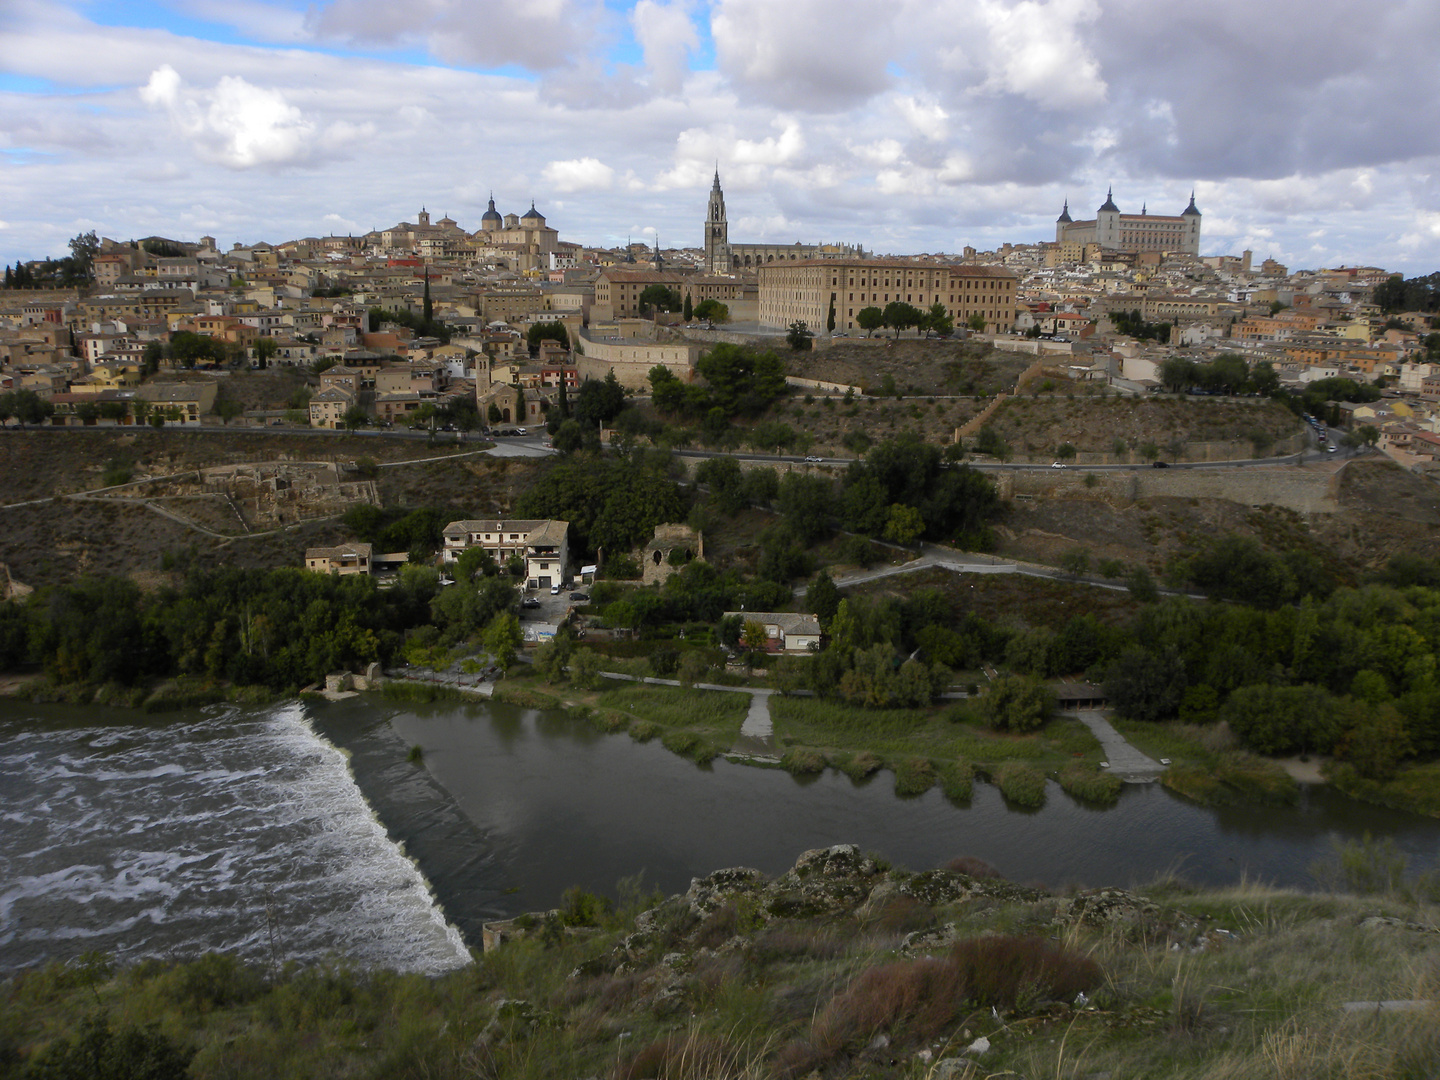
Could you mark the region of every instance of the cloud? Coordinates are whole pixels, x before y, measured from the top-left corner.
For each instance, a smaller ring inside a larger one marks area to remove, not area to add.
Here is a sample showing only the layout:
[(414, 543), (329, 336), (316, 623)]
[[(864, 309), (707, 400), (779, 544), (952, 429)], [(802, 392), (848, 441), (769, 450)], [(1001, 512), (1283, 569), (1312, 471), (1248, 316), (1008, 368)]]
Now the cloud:
[(237, 76), (222, 76), (212, 91), (187, 89), (177, 71), (167, 64), (156, 69), (139, 93), (142, 102), (167, 112), (174, 130), (190, 141), (197, 154), (204, 159), (237, 170), (266, 166), (303, 165), (323, 151), (336, 150), (358, 141), (374, 130), (370, 126), (336, 121), (322, 130), (278, 91), (258, 87)]
[(826, 113), (852, 108), (886, 89), (893, 81), (885, 69), (890, 55), (891, 24), (883, 7), (826, 0), (718, 0), (710, 21), (719, 68), (743, 96), (782, 108)]
[(1049, 0), (1048, 4), (1027, 0), (1011, 5), (992, 0), (981, 5), (980, 16), (989, 29), (989, 43), (985, 54), (990, 73), (983, 89), (1016, 93), (1050, 109), (1074, 109), (1104, 103), (1107, 87), (1097, 62), (1079, 36), (1078, 25), (1096, 20), (1100, 10), (1094, 0)]
[(592, 156), (581, 159), (549, 162), (542, 171), (542, 177), (551, 189), (563, 193), (611, 188), (614, 180), (614, 170)]
[(636, 39), (641, 45), (653, 87), (665, 93), (673, 93), (681, 89), (688, 71), (688, 58), (700, 48), (699, 35), (691, 17), (688, 3), (681, 0), (667, 5), (654, 0), (639, 0), (630, 15)]
[(605, 19), (602, 4), (557, 0), (462, 0), (411, 0), (400, 6), (389, 0), (336, 0), (313, 7), (307, 19), (307, 28), (317, 39), (395, 48), (418, 43), (443, 62), (496, 68), (514, 64), (533, 71), (550, 71), (565, 68), (585, 47), (593, 45)]

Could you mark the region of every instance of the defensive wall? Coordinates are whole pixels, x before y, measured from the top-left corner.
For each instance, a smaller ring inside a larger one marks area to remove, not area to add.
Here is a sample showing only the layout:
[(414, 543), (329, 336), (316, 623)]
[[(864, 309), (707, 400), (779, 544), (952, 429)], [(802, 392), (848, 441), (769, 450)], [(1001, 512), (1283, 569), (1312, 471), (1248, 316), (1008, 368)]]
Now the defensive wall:
[(1327, 462), (1304, 466), (1282, 465), (1199, 470), (1138, 468), (1133, 472), (1084, 473), (1080, 471), (1007, 470), (991, 474), (1003, 499), (1083, 499), (1103, 501), (1117, 507), (1129, 506), (1139, 500), (1154, 498), (1194, 498), (1215, 499), (1253, 506), (1273, 505), (1309, 515), (1335, 513), (1341, 508), (1337, 499), (1340, 467)]

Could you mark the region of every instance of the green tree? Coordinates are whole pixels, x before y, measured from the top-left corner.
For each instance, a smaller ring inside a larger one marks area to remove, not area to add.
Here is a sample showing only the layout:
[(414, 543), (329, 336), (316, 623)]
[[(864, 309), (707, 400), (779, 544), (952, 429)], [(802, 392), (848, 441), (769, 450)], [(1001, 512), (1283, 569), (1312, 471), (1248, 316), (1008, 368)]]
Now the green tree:
[(241, 415), (244, 410), (243, 404), (228, 397), (217, 399), (214, 410), (222, 419), (222, 424), (228, 426), (229, 421)]
[(523, 643), (523, 634), (517, 617), (513, 612), (507, 611), (496, 615), (485, 629), (482, 639), (483, 646), (495, 659), (496, 663), (507, 673), (516, 660), (516, 653)]
[(1073, 577), (1083, 577), (1089, 569), (1091, 558), (1089, 549), (1084, 547), (1074, 547), (1061, 554), (1059, 561), (1060, 568)]
[(836, 325), (836, 294), (832, 292), (830, 296), (826, 322), (826, 327), (827, 333), (833, 333)]
[(268, 336), (258, 338), (253, 345), (253, 350), (257, 368), (262, 369), (268, 368), (270, 362), (276, 355), (278, 351), (278, 346), (274, 339)]
[(363, 407), (356, 405), (347, 409), (343, 417), (343, 425), (347, 431), (355, 431), (369, 424), (370, 417)]
[(899, 333), (908, 328), (920, 326), (925, 317), (924, 313), (910, 304), (898, 301), (892, 301), (884, 307), (883, 314), (885, 325), (895, 330), (897, 338)]
[(1194, 383), (1196, 378), (1196, 366), (1192, 361), (1178, 357), (1171, 357), (1161, 362), (1159, 374), (1162, 385), (1172, 393), (1182, 393)]
[(814, 614), (824, 630), (828, 627), (837, 610), (841, 598), (839, 590), (828, 572), (822, 570), (814, 579), (806, 590), (804, 608)]
[(694, 312), (693, 310), (691, 293), (687, 290), (685, 294), (683, 310), (682, 314), (685, 322), (692, 321)]
[(613, 420), (625, 407), (625, 393), (612, 371), (602, 380), (588, 379), (579, 386), (573, 408), (575, 418), (583, 428), (594, 429), (601, 423)]
[(1323, 688), (1311, 685), (1284, 686), (1260, 684), (1240, 687), (1231, 694), (1218, 714), (1229, 724), (1232, 732), (1251, 749), (1261, 754), (1283, 754), (1297, 751), (1329, 753), (1339, 733), (1335, 702)]
[(795, 321), (790, 324), (786, 335), (788, 344), (793, 351), (804, 351), (809, 349), (813, 333), (808, 330), (807, 324), (803, 321)]
[(74, 1037), (60, 1035), (26, 1065), (23, 1076), (46, 1080), (182, 1080), (189, 1075), (189, 1063), (195, 1052), (182, 1050), (160, 1031), (158, 1025), (139, 1027), (128, 1025), (112, 1031), (107, 1017), (102, 1014), (84, 1019)]
[(93, 280), (94, 274), (93, 264), (100, 247), (100, 242), (95, 230), (78, 235), (69, 241), (69, 245), (75, 276), (84, 280)]
[(1129, 719), (1144, 721), (1156, 721), (1173, 717), (1177, 711), (1186, 685), (1184, 662), (1178, 650), (1172, 648), (1148, 649), (1137, 645), (1126, 649), (1108, 668), (1104, 682), (1105, 695), (1121, 715)]
[(984, 315), (980, 312), (976, 312), (967, 319), (967, 325), (970, 330), (977, 333), (981, 333), (985, 332), (987, 325)]
[(920, 511), (914, 507), (899, 503), (890, 505), (883, 535), (886, 539), (903, 546), (909, 546), (918, 541), (925, 531), (925, 521)]
[(557, 428), (552, 438), (553, 446), (562, 454), (572, 454), (581, 449), (584, 443), (584, 430), (578, 420), (572, 418), (563, 421)]
[(713, 323), (725, 323), (729, 321), (730, 312), (728, 306), (712, 297), (701, 301), (696, 307), (694, 312), (697, 319), (707, 320)]
[(557, 320), (532, 324), (526, 332), (527, 345), (532, 355), (536, 354), (542, 341), (547, 340), (557, 341), (563, 347), (568, 349), (570, 345), (567, 330), (563, 322)]
[(152, 340), (146, 344), (142, 357), (142, 374), (147, 377), (157, 374), (161, 361), (164, 357), (164, 347), (160, 341)]
[(856, 323), (860, 328), (865, 330), (868, 336), (872, 336), (874, 330), (884, 325), (884, 314), (881, 308), (873, 306), (869, 306), (861, 309), (856, 315)]
[(54, 414), (54, 404), (40, 397), (34, 390), (20, 389), (7, 393), (8, 402), (5, 411), (7, 415), (13, 415), (24, 426), (30, 424), (40, 424)]
[(992, 680), (987, 692), (979, 699), (977, 708), (984, 721), (996, 730), (1023, 733), (1039, 729), (1049, 719), (1054, 707), (1053, 696), (1040, 678), (1033, 676), (1005, 675)]
[(639, 299), (639, 306), (642, 313), (647, 313), (652, 311), (661, 312), (677, 312), (682, 310), (683, 302), (679, 294), (674, 290), (663, 284), (657, 283), (647, 286), (641, 293)]
[(926, 314), (925, 325), (926, 332), (933, 332), (941, 336), (946, 336), (954, 332), (953, 320), (944, 304), (937, 300), (931, 306)]

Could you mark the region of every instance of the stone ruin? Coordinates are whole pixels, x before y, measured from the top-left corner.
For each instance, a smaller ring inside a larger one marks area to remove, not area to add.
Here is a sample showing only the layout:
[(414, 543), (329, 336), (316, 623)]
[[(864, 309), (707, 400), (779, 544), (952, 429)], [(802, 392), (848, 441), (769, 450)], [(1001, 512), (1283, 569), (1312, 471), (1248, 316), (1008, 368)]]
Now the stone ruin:
[(662, 524), (655, 527), (653, 538), (645, 547), (641, 558), (642, 584), (662, 584), (671, 576), (693, 560), (704, 558), (703, 535), (701, 531), (684, 524)]

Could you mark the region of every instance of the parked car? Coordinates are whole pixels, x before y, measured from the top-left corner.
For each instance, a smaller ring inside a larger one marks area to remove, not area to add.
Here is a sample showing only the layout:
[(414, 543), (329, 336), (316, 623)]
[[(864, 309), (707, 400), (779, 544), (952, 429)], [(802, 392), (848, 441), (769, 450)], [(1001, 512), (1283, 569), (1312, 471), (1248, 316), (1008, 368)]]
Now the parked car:
[(581, 592), (573, 592), (569, 594), (569, 598), (571, 601), (580, 602), (588, 601), (590, 598), (588, 594)]
[(558, 585), (552, 585), (550, 592), (552, 596), (559, 595), (561, 591), (561, 586), (557, 584)]
[(516, 434), (520, 436), (524, 436), (528, 434), (527, 429), (523, 427), (520, 427), (515, 430)]

